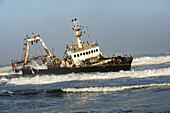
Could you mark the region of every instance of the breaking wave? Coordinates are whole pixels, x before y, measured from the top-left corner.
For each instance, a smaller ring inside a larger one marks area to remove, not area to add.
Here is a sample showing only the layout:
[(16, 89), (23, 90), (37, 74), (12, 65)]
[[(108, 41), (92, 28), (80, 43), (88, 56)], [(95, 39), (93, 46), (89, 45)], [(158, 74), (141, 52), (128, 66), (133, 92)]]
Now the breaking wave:
[(40, 95), (54, 93), (82, 93), (87, 92), (91, 93), (100, 92), (115, 92), (127, 90), (134, 89), (138, 89), (150, 87), (168, 86), (170, 86), (170, 83), (161, 83), (159, 84), (152, 84), (140, 85), (124, 86), (117, 86), (113, 87), (115, 86), (105, 87), (94, 87), (72, 88), (68, 88), (54, 89), (50, 90), (46, 89), (38, 89), (40, 90), (30, 89), (19, 90), (11, 91), (5, 91), (5, 90), (0, 92), (0, 96), (6, 96), (23, 95)]
[(170, 52), (166, 52), (165, 55), (170, 55)]
[[(11, 66), (7, 66), (5, 67), (1, 67), (0, 70), (0, 76), (10, 75), (15, 74), (16, 74), (16, 73), (13, 71)], [(20, 72), (18, 73), (17, 74), (21, 74), (23, 73)]]
[(140, 71), (133, 71), (135, 70), (129, 71), (112, 72), (102, 73), (85, 73), (77, 74), (73, 73), (65, 75), (49, 75), (39, 76), (39, 75), (32, 77), (22, 77), (9, 79), (5, 77), (3, 77), (0, 79), (0, 83), (20, 85), (33, 84), (47, 84), (59, 82), (72, 81), (77, 81), (94, 80), (112, 79), (128, 77), (131, 78), (142, 78), (151, 77), (166, 76), (170, 76), (170, 66), (169, 68), (155, 69), (146, 70)]
[(165, 83), (161, 84), (154, 84), (140, 85), (126, 86), (112, 87), (95, 87), (81, 88), (67, 88), (61, 89), (61, 91), (66, 92), (74, 92), (72, 93), (79, 92), (110, 92), (121, 91), (126, 90), (139, 88), (143, 88), (155, 86), (170, 86), (170, 83)]
[(1, 67), (0, 69), (0, 73), (5, 72), (7, 72), (12, 71), (12, 67), (11, 66), (7, 66), (5, 67)]
[(170, 62), (170, 56), (166, 56), (152, 57), (146, 56), (144, 57), (134, 58), (132, 64), (132, 66), (145, 65), (159, 64), (167, 63)]

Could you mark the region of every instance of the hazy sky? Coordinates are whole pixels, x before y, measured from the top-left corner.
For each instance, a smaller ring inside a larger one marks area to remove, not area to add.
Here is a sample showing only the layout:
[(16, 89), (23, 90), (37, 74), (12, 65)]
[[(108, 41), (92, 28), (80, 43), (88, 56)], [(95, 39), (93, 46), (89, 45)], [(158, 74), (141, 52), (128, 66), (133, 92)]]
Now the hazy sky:
[[(126, 53), (138, 54), (145, 53), (155, 53), (170, 52), (170, 0), (0, 0), (0, 65), (5, 64), (10, 64), (10, 60), (21, 57), (24, 39), (28, 33), (30, 37), (32, 32), (39, 34), (45, 42), (50, 51), (55, 48), (55, 55), (61, 58), (64, 52), (66, 39), (71, 46), (71, 41), (76, 42), (75, 39), (74, 33), (72, 29), (71, 19), (77, 17), (79, 20), (81, 25), (88, 25), (91, 38), (93, 41), (97, 40), (100, 45), (101, 50), (105, 53), (113, 53), (111, 52)], [(83, 37), (84, 41), (89, 39), (87, 37)]]

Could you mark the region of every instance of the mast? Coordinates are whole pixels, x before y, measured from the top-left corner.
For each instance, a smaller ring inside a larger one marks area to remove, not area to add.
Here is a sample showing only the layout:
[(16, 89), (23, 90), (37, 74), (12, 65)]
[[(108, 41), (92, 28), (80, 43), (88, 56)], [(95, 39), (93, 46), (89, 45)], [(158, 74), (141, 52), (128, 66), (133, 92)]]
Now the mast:
[(24, 63), (23, 67), (27, 67), (26, 63), (27, 65), (28, 54), (29, 46), (29, 42), (30, 41), (26, 40), (30, 38), (27, 36), (27, 39), (25, 39), (26, 41), (25, 45), (26, 44), (25, 56), (24, 59)]
[(82, 48), (82, 43), (81, 39), (82, 33), (81, 29), (84, 27), (80, 26), (78, 21), (75, 17), (75, 19), (72, 19), (73, 27), (73, 28), (75, 35), (77, 43), (78, 48)]

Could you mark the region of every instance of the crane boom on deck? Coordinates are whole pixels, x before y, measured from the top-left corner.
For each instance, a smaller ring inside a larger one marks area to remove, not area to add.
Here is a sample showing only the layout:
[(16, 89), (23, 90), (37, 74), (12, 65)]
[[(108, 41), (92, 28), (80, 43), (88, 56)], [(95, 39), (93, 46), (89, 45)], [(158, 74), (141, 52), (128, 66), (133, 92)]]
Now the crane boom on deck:
[[(41, 35), (34, 36), (34, 35), (32, 32), (33, 37), (31, 38), (32, 37), (28, 37), (28, 34), (24, 40), (26, 40), (26, 43), (24, 43), (25, 47), (25, 48), (22, 49), (25, 51), (24, 54), (24, 59), (17, 59), (11, 60), (12, 64), (12, 66), (13, 70), (17, 71), (18, 70), (17, 67), (18, 64), (24, 63), (23, 66), (23, 68), (27, 68), (27, 63), (37, 60), (42, 60), (44, 64), (47, 64), (46, 58), (48, 57), (52, 58), (52, 56), (50, 52), (44, 42), (40, 36)], [(30, 44), (37, 43), (38, 43), (39, 40), (45, 50), (47, 54), (47, 55), (32, 57), (28, 57), (28, 55)]]

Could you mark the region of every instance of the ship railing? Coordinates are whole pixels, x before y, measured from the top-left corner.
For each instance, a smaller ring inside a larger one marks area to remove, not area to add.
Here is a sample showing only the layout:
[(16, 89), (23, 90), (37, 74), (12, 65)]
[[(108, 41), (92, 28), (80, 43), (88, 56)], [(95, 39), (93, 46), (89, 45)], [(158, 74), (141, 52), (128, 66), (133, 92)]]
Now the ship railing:
[[(32, 59), (42, 57), (47, 57), (49, 56), (45, 53), (44, 53), (40, 55), (29, 55), (27, 59), (29, 61)], [(19, 58), (11, 60), (12, 63), (20, 64), (24, 62), (24, 58)]]
[(77, 52), (80, 51), (87, 49), (90, 49), (98, 46), (98, 44), (96, 42), (95, 44), (89, 45), (82, 45), (82, 48), (77, 48), (79, 47), (73, 48), (69, 49), (74, 52), (77, 51)]
[(123, 53), (110, 53), (108, 54), (104, 54), (104, 58), (109, 58), (121, 56), (122, 57), (129, 57), (130, 55)]
[(29, 54), (28, 59), (31, 59), (39, 57), (43, 57), (44, 56), (45, 57), (49, 55), (45, 53), (41, 53), (43, 54), (31, 55), (30, 56)]
[(16, 63), (19, 64), (24, 62), (24, 59), (22, 58), (19, 58), (11, 60), (12, 63)]

